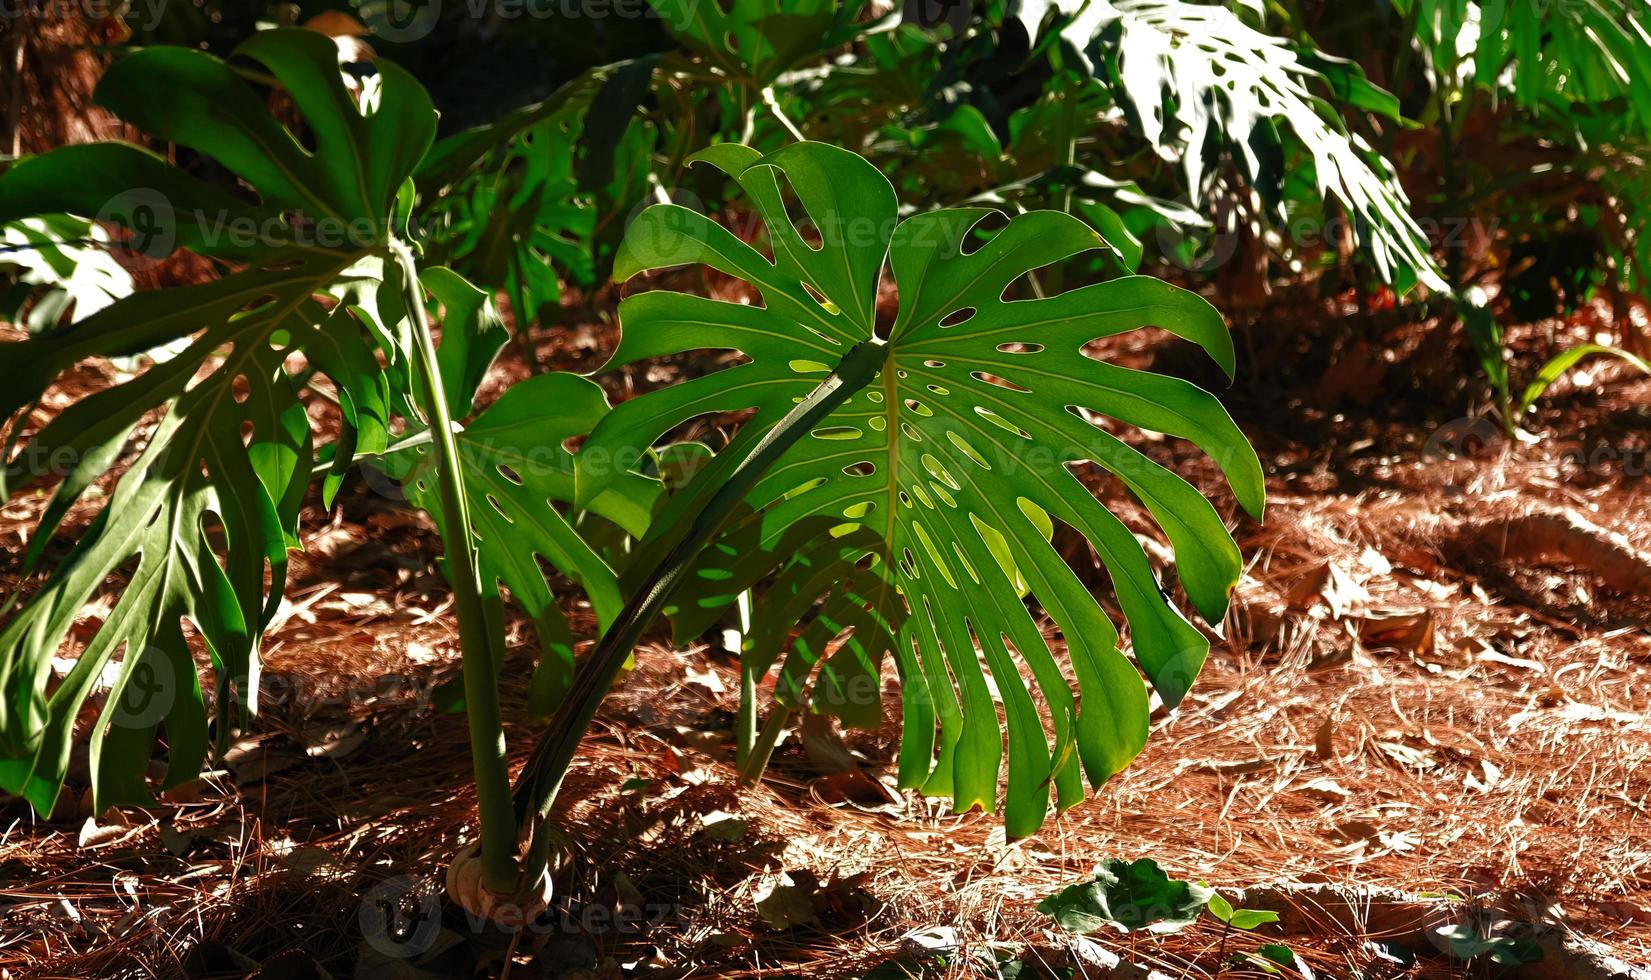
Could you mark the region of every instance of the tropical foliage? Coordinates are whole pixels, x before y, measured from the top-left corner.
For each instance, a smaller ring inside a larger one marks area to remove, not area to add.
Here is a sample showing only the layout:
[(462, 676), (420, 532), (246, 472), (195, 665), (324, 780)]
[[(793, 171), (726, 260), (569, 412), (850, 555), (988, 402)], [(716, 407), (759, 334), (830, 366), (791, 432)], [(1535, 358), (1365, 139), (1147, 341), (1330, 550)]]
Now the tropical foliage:
[[(246, 79), (212, 56), (177, 48), (150, 48), (120, 61), (98, 88), (102, 104), (153, 136), (209, 154), (252, 192), (251, 201), (194, 178), (139, 146), (115, 143), (72, 146), (18, 164), (0, 180), (0, 214), (13, 221), (38, 212), (100, 217), (123, 229), (131, 246), (163, 258), (175, 244), (220, 262), (224, 275), (198, 285), (133, 294), (75, 323), (7, 347), (2, 416), (28, 409), (61, 372), (90, 356), (134, 356), (168, 344), (179, 348), (134, 378), (59, 412), (7, 461), (6, 486), (21, 488), (56, 479), (53, 495), (24, 559), (24, 574), (39, 566), (64, 515), (99, 481), (114, 480), (99, 516), (32, 595), (14, 597), (3, 633), (0, 784), (49, 813), (66, 773), (74, 721), (117, 654), (119, 667), (91, 736), (93, 788), (98, 806), (149, 801), (145, 773), (157, 731), (165, 731), (168, 786), (196, 775), (209, 748), (207, 709), (184, 627), (200, 636), (212, 658), (219, 738), (257, 706), (259, 633), (279, 606), (300, 506), (315, 475), (329, 501), (356, 458), (386, 451), (395, 417), (420, 418), (413, 378), (429, 368), (441, 374), (454, 416), (468, 415), (471, 396), (505, 336), (488, 296), (439, 266), (423, 270), (420, 283), (445, 312), (444, 342), (436, 364), (420, 364), (405, 301), (409, 284), (394, 256), (406, 215), (397, 205), (434, 134), (436, 117), (422, 86), (389, 64), (353, 94), (337, 69), (334, 46), (318, 34), (296, 31), (257, 33), (237, 53), (261, 63), (298, 106), (313, 152), (277, 120)], [(127, 583), (67, 677), (48, 692), (47, 672), (81, 610), (118, 570)], [(339, 407), (341, 438), (317, 448), (302, 392), (322, 385)], [(613, 578), (599, 562), (572, 567), (583, 556), (554, 551), (598, 591)], [(530, 609), (536, 594), (522, 577), (500, 572)]]
[[(309, 25), (268, 30), (211, 2), (143, 27), (98, 85), (97, 102), (146, 142), (81, 143), (11, 163), (0, 177), (4, 316), (28, 329), (0, 350), (1, 498), (51, 490), (20, 563), (27, 586), (0, 606), (0, 787), (51, 813), (84, 715), (96, 807), (148, 803), (150, 757), (164, 747), (166, 786), (188, 779), (257, 711), (260, 634), (280, 608), (302, 508), (313, 489), (328, 508), (359, 463), (398, 482), (440, 533), (462, 644), (485, 869), (455, 876), (471, 909), (545, 880), (547, 812), (594, 711), (638, 641), (663, 613), (682, 642), (737, 619), (743, 684), (735, 747), (743, 774), (760, 775), (781, 732), (803, 711), (874, 729), (895, 713), (881, 695), (899, 686), (899, 783), (963, 809), (1002, 810), (1009, 834), (1026, 835), (1122, 770), (1143, 749), (1154, 704), (1172, 711), (1193, 686), (1243, 566), (1227, 525), (1265, 506), (1261, 464), (1217, 398), (1186, 379), (1106, 362), (1094, 342), (1151, 326), (1198, 348), (1229, 380), (1243, 367), (1218, 304), (1244, 319), (1283, 271), (1321, 297), (1380, 295), (1467, 337), (1493, 408), (1511, 436), (1549, 386), (1586, 358), (1603, 354), (1649, 371), (1626, 327), (1514, 366), (1504, 343), (1511, 318), (1570, 314), (1598, 299), (1628, 310), (1648, 280), (1643, 162), (1651, 148), (1651, 10), (1642, 0), (1546, 5), (1417, 0), (1381, 5), (1008, 0), (931, 24), (876, 3), (657, 0), (621, 56), (592, 63), (603, 36), (525, 85), (502, 73), (436, 94), (368, 43), (416, 59), (454, 14), (392, 25), (379, 4), (339, 0), (263, 12)], [(542, 372), (484, 401), (481, 385), (514, 332), (529, 361), (577, 292), (594, 314), (624, 283), (610, 372), (710, 350), (712, 370), (611, 406), (600, 377)], [(511, 796), (497, 694), (507, 599), (537, 628), (532, 713), (552, 718)], [(1180, 926), (1208, 907), (1219, 922), (1252, 921), (1204, 890), (1122, 863), (1049, 905), (1061, 923), (1118, 923), (1117, 908), (1170, 887)], [(1190, 441), (1219, 466), (1218, 503), (1116, 434), (1118, 424)], [(98, 358), (122, 358), (129, 375), (52, 415), (39, 402), (65, 372)], [(1090, 487), (1115, 480), (1151, 515), (1174, 557), (1159, 564)], [(132, 267), (184, 251), (206, 264), (198, 282), (134, 291)], [(597, 645), (583, 659), (555, 589), (565, 579), (595, 611)], [(1511, 219), (1471, 254), (1442, 230), (1492, 208)], [(1111, 593), (1080, 580), (1063, 540), (1095, 554)], [(739, 424), (715, 447), (683, 439), (706, 416)], [(76, 623), (101, 595), (109, 609), (89, 632)]]
[[(621, 364), (707, 347), (741, 351), (751, 362), (626, 402), (599, 423), (582, 451), (609, 460), (706, 412), (755, 411), (734, 442), (670, 503), (638, 554), (645, 568), (700, 499), (725, 483), (733, 466), (857, 344), (879, 343), (877, 376), (777, 459), (745, 499), (750, 512), (679, 602), (679, 618), (694, 623), (778, 571), (758, 608), (744, 656), (754, 678), (768, 673), (795, 622), (805, 622), (781, 667), (777, 698), (790, 710), (811, 706), (863, 727), (877, 727), (883, 662), (899, 666), (904, 724), (901, 780), (928, 793), (994, 809), (1003, 752), (993, 684), (1008, 714), (1008, 821), (1011, 833), (1028, 833), (1042, 823), (1051, 784), (1062, 807), (1081, 800), (1080, 768), (1097, 786), (1122, 768), (1145, 744), (1147, 695), (1118, 648), (1117, 631), (1048, 543), (1056, 521), (1091, 542), (1110, 574), (1130, 627), (1136, 659), (1166, 705), (1178, 703), (1201, 667), (1209, 642), (1168, 603), (1138, 542), (1074, 475), (1072, 465), (1096, 464), (1123, 482), (1151, 511), (1174, 544), (1181, 583), (1202, 615), (1218, 624), (1241, 564), (1216, 510), (1185, 482), (1094, 424), (1091, 412), (1190, 439), (1220, 460), (1241, 502), (1259, 518), (1263, 495), (1259, 462), (1216, 399), (1185, 382), (1107, 365), (1084, 356), (1087, 342), (1142, 326), (1159, 325), (1201, 346), (1230, 372), (1234, 353), (1222, 318), (1202, 299), (1149, 277), (1120, 278), (1040, 299), (1006, 302), (1001, 298), (1026, 273), (1104, 244), (1081, 220), (1056, 212), (1030, 212), (1011, 219), (972, 252), (963, 249), (991, 212), (980, 207), (930, 211), (899, 221), (893, 188), (863, 159), (825, 144), (800, 143), (767, 156), (730, 143), (698, 156), (736, 180), (763, 218), (773, 262), (694, 211), (668, 204), (646, 210), (627, 235), (615, 272), (623, 277), (684, 261), (703, 262), (758, 288), (761, 307), (657, 291), (628, 298), (618, 311), (625, 334), (613, 362)], [(1060, 627), (1079, 698), (1023, 601), (1028, 593)], [(885, 260), (902, 299), (892, 324), (878, 327), (875, 302)], [(1031, 668), (1054, 727), (1051, 746), (1019, 665)], [(810, 220), (802, 231), (786, 213), (780, 175)], [(606, 487), (597, 474), (586, 479), (582, 497)]]

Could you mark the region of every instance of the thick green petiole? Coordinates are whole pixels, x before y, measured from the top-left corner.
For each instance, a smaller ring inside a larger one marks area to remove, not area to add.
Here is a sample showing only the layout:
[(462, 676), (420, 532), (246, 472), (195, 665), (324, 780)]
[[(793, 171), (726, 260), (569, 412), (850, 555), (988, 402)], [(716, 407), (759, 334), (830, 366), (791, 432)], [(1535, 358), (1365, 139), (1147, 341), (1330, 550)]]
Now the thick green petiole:
[(527, 872), (535, 875), (546, 859), (548, 816), (571, 760), (600, 703), (640, 639), (678, 587), (701, 552), (768, 468), (854, 393), (870, 385), (884, 365), (887, 349), (882, 340), (867, 340), (850, 349), (827, 378), (758, 441), (691, 519), (689, 529), (636, 591), (589, 656), (577, 668), (570, 689), (517, 780), (515, 792), (516, 815), (522, 831), (534, 834)]
[(518, 841), (512, 811), (498, 687), (500, 651), (495, 650), (486, 612), (466, 501), (459, 453), (436, 356), (436, 347), (425, 315), (424, 298), (413, 257), (406, 247), (397, 242), (390, 247), (404, 279), (405, 298), (419, 361), (416, 372), (436, 459), (437, 480), (442, 516), (440, 527), (461, 642), (464, 692), (480, 820), (483, 884), (489, 891), (512, 894), (521, 878), (515, 852)]
[(752, 748), (737, 764), (740, 782), (744, 785), (752, 785), (760, 780), (784, 730), (795, 712), (785, 705), (775, 704)]

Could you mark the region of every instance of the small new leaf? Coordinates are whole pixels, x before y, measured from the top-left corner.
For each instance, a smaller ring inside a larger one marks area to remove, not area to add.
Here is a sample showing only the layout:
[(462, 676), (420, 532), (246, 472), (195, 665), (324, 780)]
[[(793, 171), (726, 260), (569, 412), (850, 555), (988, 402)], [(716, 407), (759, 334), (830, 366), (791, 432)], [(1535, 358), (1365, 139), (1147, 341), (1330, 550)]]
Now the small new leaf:
[[(1110, 859), (1102, 862), (1091, 880), (1068, 887), (1040, 903), (1037, 908), (1069, 931), (1086, 934), (1108, 927), (1126, 933), (1141, 930), (1156, 933), (1174, 933), (1191, 925), (1215, 896), (1213, 890), (1201, 884), (1172, 879), (1151, 859), (1142, 859), (1132, 862)], [(1220, 905), (1231, 911), (1230, 905), (1221, 900)]]
[(1300, 960), (1289, 946), (1282, 944), (1265, 944), (1258, 948), (1254, 957), (1255, 963), (1265, 972), (1271, 974), (1282, 974), (1281, 967), (1295, 971), (1305, 980), (1314, 980), (1315, 974), (1304, 962)]

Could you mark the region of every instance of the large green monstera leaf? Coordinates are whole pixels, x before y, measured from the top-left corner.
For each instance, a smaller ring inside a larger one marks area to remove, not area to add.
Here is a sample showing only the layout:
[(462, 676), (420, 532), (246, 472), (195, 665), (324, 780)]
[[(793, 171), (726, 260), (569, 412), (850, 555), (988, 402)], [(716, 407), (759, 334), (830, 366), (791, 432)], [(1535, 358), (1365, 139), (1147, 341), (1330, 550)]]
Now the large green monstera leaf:
[[(1168, 706), (1182, 699), (1205, 659), (1209, 641), (1171, 605), (1135, 535), (1081, 483), (1073, 468), (1096, 463), (1147, 505), (1174, 547), (1180, 582), (1206, 620), (1219, 621), (1240, 571), (1240, 556), (1217, 512), (1194, 488), (1094, 423), (1097, 414), (1191, 440), (1216, 458), (1243, 507), (1259, 516), (1265, 491), (1257, 457), (1216, 399), (1187, 382), (1102, 363), (1083, 353), (1089, 341), (1153, 324), (1201, 345), (1230, 373), (1234, 351), (1220, 315), (1194, 294), (1144, 276), (1108, 281), (1037, 300), (1004, 301), (1006, 289), (1027, 273), (1104, 243), (1079, 220), (1059, 212), (1022, 213), (985, 238), (986, 209), (943, 209), (898, 221), (895, 195), (883, 175), (855, 153), (803, 142), (764, 157), (735, 144), (715, 147), (698, 156), (736, 179), (766, 224), (772, 259), (694, 211), (665, 204), (648, 209), (630, 229), (616, 265), (619, 275), (700, 262), (756, 286), (762, 305), (745, 305), (662, 291), (634, 294), (623, 301), (616, 365), (700, 348), (739, 351), (745, 363), (619, 404), (581, 449), (580, 497), (602, 492), (619, 470), (614, 461), (700, 415), (755, 410), (727, 450), (667, 503), (632, 565), (641, 570), (672, 545), (673, 513), (694, 512), (780, 418), (817, 386), (850, 349), (877, 346), (877, 377), (781, 456), (747, 498), (749, 514), (728, 532), (676, 598), (677, 625), (693, 628), (777, 566), (782, 573), (756, 600), (747, 656), (761, 672), (789, 647), (778, 683), (781, 700), (801, 705), (803, 682), (818, 665), (810, 705), (859, 725), (875, 725), (882, 667), (891, 657), (900, 677), (903, 709), (902, 782), (968, 807), (995, 809), (1007, 742), (1006, 821), (1011, 834), (1030, 833), (1048, 813), (1050, 785), (1061, 808), (1083, 798), (1081, 770), (1097, 785), (1124, 767), (1145, 743), (1150, 705), (1137, 665)], [(1129, 628), (1135, 666), (1120, 651), (1118, 631), (1049, 542), (1057, 522), (1083, 534), (1104, 562)], [(877, 299), (885, 266), (891, 271), (900, 306), (891, 324), (878, 322)], [(1037, 612), (1051, 619), (1061, 639), (1047, 637)]]
[[(117, 652), (121, 663), (90, 741), (97, 805), (148, 801), (144, 775), (158, 729), (164, 727), (171, 782), (195, 775), (207, 746), (206, 712), (181, 622), (187, 618), (212, 653), (222, 707), (234, 690), (244, 708), (256, 705), (257, 635), (280, 601), (288, 549), (297, 545), (297, 516), (314, 464), (309, 420), (285, 361), (295, 351), (333, 382), (342, 405), (347, 437), (334, 462), (341, 472), (354, 454), (385, 448), (393, 379), (379, 364), (367, 322), (378, 285), (375, 255), (390, 238), (397, 192), (433, 137), (435, 116), (427, 96), (411, 77), (386, 64), (358, 99), (345, 87), (329, 40), (306, 32), (269, 32), (250, 39), (238, 54), (262, 63), (292, 97), (314, 141), (313, 153), (275, 119), (260, 96), (230, 66), (202, 53), (176, 48), (149, 48), (117, 62), (97, 89), (100, 103), (153, 136), (209, 154), (258, 195), (249, 201), (191, 177), (145, 150), (119, 142), (73, 146), (19, 163), (0, 182), (0, 216), (60, 211), (122, 224), (134, 249), (161, 258), (177, 245), (244, 265), (239, 272), (200, 285), (132, 296), (76, 324), (6, 348), (0, 355), (0, 417), (8, 418), (38, 397), (61, 371), (90, 356), (132, 355), (184, 340), (188, 347), (127, 383), (91, 395), (57, 415), (5, 463), (8, 487), (62, 476), (25, 563), (32, 568), (70, 505), (120, 461), (134, 429), (157, 409), (159, 419), (74, 552), (0, 630), (0, 785), (49, 813), (66, 773), (75, 718)], [(82, 609), (111, 574), (131, 567), (108, 615), (57, 689), (46, 695), (49, 667)], [(403, 352), (385, 336), (392, 366), (407, 370)]]
[[(202, 639), (214, 665), (222, 735), (228, 706), (256, 709), (259, 632), (280, 605), (289, 548), (297, 547), (299, 508), (319, 462), (301, 387), (320, 376), (342, 408), (343, 436), (330, 453), (329, 495), (356, 455), (383, 451), (410, 374), (403, 283), (387, 248), (395, 236), (398, 195), (434, 136), (435, 114), (426, 93), (408, 74), (386, 63), (352, 92), (329, 39), (303, 30), (254, 35), (236, 53), (268, 70), (302, 117), (304, 140), (280, 123), (239, 71), (205, 53), (177, 48), (147, 48), (117, 62), (97, 89), (99, 103), (157, 139), (197, 150), (240, 179), (233, 192), (197, 179), (146, 150), (120, 142), (72, 146), (17, 163), (0, 181), (0, 222), (35, 213), (62, 212), (115, 223), (130, 233), (126, 247), (158, 259), (180, 246), (225, 262), (223, 276), (194, 286), (136, 294), (73, 324), (0, 349), (0, 419), (10, 420), (18, 449), (5, 460), (6, 489), (58, 482), (24, 558), (25, 576), (38, 566), (69, 508), (107, 477), (107, 503), (42, 585), (23, 589), (0, 612), (0, 789), (23, 793), (40, 812), (50, 812), (67, 772), (76, 721), (87, 698), (109, 683), (89, 744), (95, 804), (144, 803), (151, 798), (145, 774), (158, 737), (164, 734), (168, 784), (195, 776), (208, 746), (207, 712), (184, 622)], [(450, 312), (439, 370), (455, 389), (473, 385), (503, 336), (486, 302), (446, 270), (426, 270), (422, 279)], [(137, 355), (164, 345), (182, 350), (124, 383), (84, 397), (33, 432), (32, 406), (60, 373), (86, 358)], [(71, 640), (71, 627), (115, 575), (121, 577), (110, 610), (83, 646)], [(71, 670), (52, 687), (52, 659), (78, 650)]]

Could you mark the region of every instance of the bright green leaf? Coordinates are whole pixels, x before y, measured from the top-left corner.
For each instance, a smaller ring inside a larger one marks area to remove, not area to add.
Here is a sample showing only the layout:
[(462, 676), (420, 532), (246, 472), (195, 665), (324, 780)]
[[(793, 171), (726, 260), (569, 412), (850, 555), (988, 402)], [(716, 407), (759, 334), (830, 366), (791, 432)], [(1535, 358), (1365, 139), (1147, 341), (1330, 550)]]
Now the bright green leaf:
[(1525, 389), (1513, 413), (1515, 419), (1521, 418), (1552, 384), (1587, 356), (1601, 355), (1615, 357), (1646, 373), (1651, 374), (1651, 363), (1640, 357), (1616, 347), (1593, 343), (1583, 343), (1566, 349), (1553, 357), (1541, 367)]
[[(619, 460), (699, 415), (755, 409), (755, 415), (699, 481), (670, 498), (638, 552), (635, 568), (651, 569), (679, 535), (681, 521), (748, 447), (820, 381), (797, 364), (835, 363), (850, 346), (878, 335), (875, 304), (883, 269), (890, 269), (901, 297), (880, 376), (778, 461), (748, 497), (749, 515), (678, 599), (677, 614), (702, 622), (779, 566), (773, 601), (759, 599), (752, 635), (784, 645), (792, 627), (805, 624), (781, 676), (781, 698), (797, 697), (817, 664), (816, 708), (875, 725), (883, 667), (892, 655), (903, 689), (902, 783), (994, 810), (1004, 753), (994, 683), (1008, 717), (1007, 821), (1012, 834), (1028, 834), (1044, 821), (1052, 785), (1062, 808), (1082, 799), (1081, 768), (1097, 786), (1128, 763), (1145, 741), (1147, 701), (1138, 673), (1119, 651), (1116, 629), (1048, 542), (1054, 523), (1074, 528), (1096, 545), (1130, 624), (1134, 658), (1169, 705), (1180, 701), (1204, 660), (1209, 643), (1166, 599), (1138, 541), (1077, 479), (1072, 467), (1096, 464), (1134, 492), (1163, 526), (1176, 552), (1180, 580), (1206, 619), (1219, 621), (1240, 568), (1239, 555), (1216, 511), (1196, 490), (1081, 415), (1086, 410), (1189, 439), (1215, 455), (1243, 506), (1259, 515), (1264, 492), (1257, 458), (1216, 399), (1186, 382), (1108, 365), (1083, 354), (1086, 342), (1151, 324), (1198, 343), (1230, 372), (1233, 346), (1221, 316), (1197, 296), (1148, 277), (1119, 278), (1039, 300), (1004, 302), (1004, 289), (1026, 272), (1102, 245), (1096, 233), (1068, 214), (1038, 211), (1015, 217), (977, 251), (961, 251), (989, 209), (938, 210), (898, 221), (893, 191), (880, 172), (852, 152), (805, 142), (763, 157), (747, 147), (721, 144), (697, 157), (735, 178), (765, 222), (773, 260), (698, 213), (668, 204), (647, 209), (633, 224), (617, 257), (618, 276), (697, 261), (750, 282), (762, 292), (763, 305), (734, 304), (669, 292), (639, 292), (621, 303), (622, 338), (612, 366), (703, 348), (741, 351), (751, 361), (624, 402), (599, 424), (581, 451), (579, 502), (603, 491)], [(1023, 585), (1061, 629), (1081, 703), (1022, 598)], [(1051, 711), (1052, 742), (1020, 670), (1024, 663)], [(807, 221), (796, 225), (786, 210), (782, 174)], [(765, 671), (780, 651), (758, 647), (747, 654)], [(826, 644), (844, 634), (851, 640), (821, 664)]]

